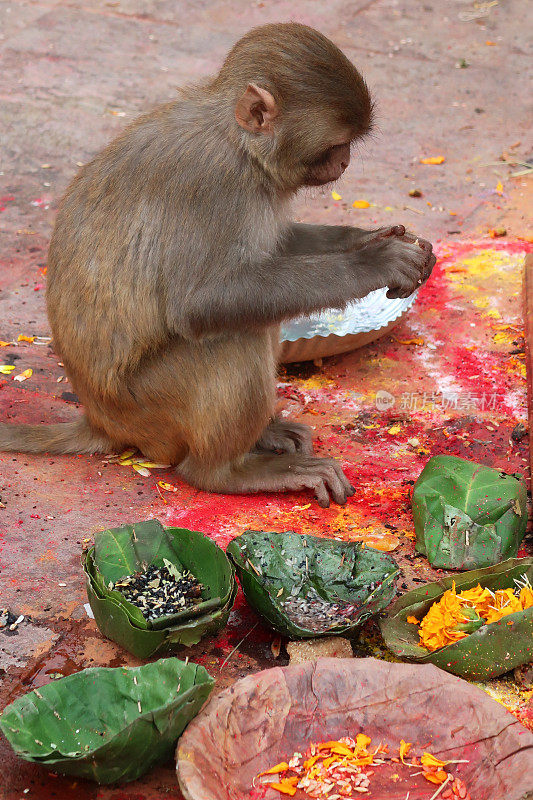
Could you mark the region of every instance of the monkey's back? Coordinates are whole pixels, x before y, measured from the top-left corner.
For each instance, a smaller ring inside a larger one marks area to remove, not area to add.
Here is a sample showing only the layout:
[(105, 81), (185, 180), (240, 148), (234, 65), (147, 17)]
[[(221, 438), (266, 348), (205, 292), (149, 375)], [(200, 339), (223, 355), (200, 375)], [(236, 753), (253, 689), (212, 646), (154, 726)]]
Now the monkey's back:
[(250, 228), (264, 229), (254, 218), (254, 201), (242, 190), (236, 191), (239, 162), (214, 133), (205, 132), (205, 119), (200, 120), (197, 107), (186, 102), (168, 104), (133, 123), (90, 163), (83, 167), (70, 185), (60, 205), (49, 250), (47, 304), (55, 345), (77, 387), (86, 382), (90, 390), (112, 393), (124, 374), (131, 373), (147, 353), (153, 353), (180, 334), (180, 309), (187, 292), (206, 279), (206, 270), (222, 271), (235, 260), (235, 250), (253, 247), (268, 249), (274, 225), (270, 221), (267, 241), (250, 244)]

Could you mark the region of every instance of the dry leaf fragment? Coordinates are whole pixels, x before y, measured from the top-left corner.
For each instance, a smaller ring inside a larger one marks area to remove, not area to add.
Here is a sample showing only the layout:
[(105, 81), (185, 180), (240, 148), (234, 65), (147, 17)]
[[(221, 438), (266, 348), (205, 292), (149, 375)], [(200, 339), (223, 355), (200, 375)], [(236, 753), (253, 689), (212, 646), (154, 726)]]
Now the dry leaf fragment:
[(433, 165), (437, 165), (441, 164), (445, 161), (445, 157), (441, 155), (438, 156), (422, 158), (420, 160), (420, 164)]
[(17, 375), (15, 376), (14, 376), (13, 380), (17, 381), (22, 382), (26, 380), (32, 376), (33, 372), (34, 371), (30, 368)]
[(274, 658), (278, 658), (280, 654), (281, 650), (281, 637), (275, 637), (272, 642), (271, 645), (271, 650), (274, 657)]

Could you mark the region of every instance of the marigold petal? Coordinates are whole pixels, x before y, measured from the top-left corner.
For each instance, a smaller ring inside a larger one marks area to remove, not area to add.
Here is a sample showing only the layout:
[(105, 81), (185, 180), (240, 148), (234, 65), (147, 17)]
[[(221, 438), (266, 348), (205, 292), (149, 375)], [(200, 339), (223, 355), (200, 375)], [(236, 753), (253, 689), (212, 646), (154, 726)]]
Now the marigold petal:
[(424, 772), (423, 777), (430, 782), (440, 785), (446, 781), (448, 777), (448, 775), (444, 770), (440, 770), (436, 772)]
[(445, 761), (442, 761), (432, 754), (428, 752), (424, 752), (421, 758), (421, 764), (425, 767), (435, 767), (440, 768), (444, 766), (449, 762)]
[(260, 773), (257, 777), (264, 775), (278, 773), (285, 771), (289, 769), (289, 764), (286, 762), (281, 762), (276, 765)]

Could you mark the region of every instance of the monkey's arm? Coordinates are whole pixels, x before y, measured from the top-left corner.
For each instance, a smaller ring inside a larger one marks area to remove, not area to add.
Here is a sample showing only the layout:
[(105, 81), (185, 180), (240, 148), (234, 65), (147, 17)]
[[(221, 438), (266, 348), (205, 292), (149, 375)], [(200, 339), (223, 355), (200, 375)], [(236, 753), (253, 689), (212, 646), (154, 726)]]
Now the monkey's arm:
[(302, 223), (291, 223), (282, 244), (284, 255), (307, 255), (346, 252), (355, 246), (367, 236), (369, 231), (349, 226), (318, 225)]
[(367, 235), (367, 242), (358, 248), (345, 253), (340, 252), (314, 255), (277, 253), (268, 259), (256, 264), (233, 264), (225, 268), (221, 263), (180, 301), (179, 308), (169, 309), (169, 316), (175, 320), (174, 328), (176, 333), (193, 338), (246, 329), (259, 329), (292, 317), (326, 308), (342, 308), (352, 299), (364, 296), (373, 290), (387, 286), (395, 295), (407, 296), (428, 277), (435, 262), (430, 243), (422, 240), (416, 242), (403, 235), (405, 231), (402, 226), (381, 229)]

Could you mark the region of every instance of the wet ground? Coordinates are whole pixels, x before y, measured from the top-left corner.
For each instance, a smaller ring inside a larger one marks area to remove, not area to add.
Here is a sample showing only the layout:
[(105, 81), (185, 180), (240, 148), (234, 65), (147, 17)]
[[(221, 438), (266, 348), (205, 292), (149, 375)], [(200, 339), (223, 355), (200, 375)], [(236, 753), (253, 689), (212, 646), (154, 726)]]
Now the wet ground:
[[(232, 42), (253, 24), (293, 18), (318, 27), (334, 39), (363, 71), (377, 99), (378, 128), (337, 188), (340, 201), (324, 190), (297, 202), (299, 219), (364, 226), (400, 222), (436, 243), (441, 258), (430, 283), (421, 290), (418, 303), (392, 335), (347, 356), (324, 361), (323, 366), (292, 365), (280, 375), (280, 408), (315, 427), (318, 451), (340, 457), (358, 491), (345, 508), (320, 509), (310, 496), (214, 497), (186, 487), (168, 470), (153, 470), (149, 477), (99, 458), (0, 455), (0, 605), (25, 618), (14, 632), (0, 632), (1, 705), (28, 689), (87, 666), (139, 663), (101, 635), (88, 615), (80, 562), (84, 542), (100, 529), (147, 517), (207, 532), (222, 545), (247, 528), (300, 531), (362, 539), (392, 553), (403, 569), (400, 592), (436, 575), (415, 552), (408, 492), (428, 457), (445, 451), (529, 476), (527, 441), (510, 438), (518, 422), (527, 423), (522, 302), (522, 262), (531, 244), (530, 120), (527, 113), (526, 2), (332, 2), (135, 2), (0, 2), (2, 130), (0, 181), (0, 340), (18, 344), (0, 348), (0, 364), (15, 365), (12, 375), (0, 375), (0, 418), (15, 421), (61, 421), (80, 413), (61, 365), (45, 341), (17, 342), (19, 335), (49, 337), (44, 305), (46, 250), (57, 203), (74, 171), (140, 112), (174, 96), (176, 86), (214, 72)], [(126, 787), (110, 788), (52, 776), (16, 759), (1, 740), (3, 798), (139, 800), (179, 796), (171, 764)], [(220, 687), (251, 671), (287, 661), (283, 650), (276, 661), (271, 647), (273, 638), (239, 596), (226, 631), (186, 652), (190, 658), (209, 668)], [(529, 724), (533, 717), (527, 694), (510, 679), (485, 687)], [(381, 653), (377, 637), (369, 628), (356, 652)], [(441, 165), (420, 164), (421, 157), (445, 156)], [(24, 382), (12, 380), (29, 368), (34, 373)], [(358, 199), (372, 203), (368, 208), (352, 208)], [(158, 480), (172, 485), (175, 492), (158, 487)], [(377, 395), (394, 399), (376, 404)]]

